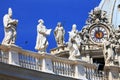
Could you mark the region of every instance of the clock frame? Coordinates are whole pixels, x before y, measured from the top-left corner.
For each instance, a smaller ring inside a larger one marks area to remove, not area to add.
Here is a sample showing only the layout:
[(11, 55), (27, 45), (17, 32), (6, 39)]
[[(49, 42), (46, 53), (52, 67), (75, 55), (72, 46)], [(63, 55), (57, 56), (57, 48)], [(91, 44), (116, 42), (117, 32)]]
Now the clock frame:
[(89, 34), (91, 42), (95, 44), (100, 44), (104, 41), (102, 40), (109, 38), (109, 29), (107, 25), (100, 23), (98, 24), (94, 24), (90, 26), (89, 30)]

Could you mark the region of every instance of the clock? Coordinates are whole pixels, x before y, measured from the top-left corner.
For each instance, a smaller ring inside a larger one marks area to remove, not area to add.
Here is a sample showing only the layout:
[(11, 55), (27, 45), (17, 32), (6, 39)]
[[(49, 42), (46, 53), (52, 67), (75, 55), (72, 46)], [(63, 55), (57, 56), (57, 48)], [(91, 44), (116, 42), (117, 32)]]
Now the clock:
[(109, 32), (107, 26), (103, 24), (95, 24), (91, 26), (89, 32), (90, 36), (90, 40), (94, 43), (102, 43), (104, 39), (107, 39), (109, 34)]

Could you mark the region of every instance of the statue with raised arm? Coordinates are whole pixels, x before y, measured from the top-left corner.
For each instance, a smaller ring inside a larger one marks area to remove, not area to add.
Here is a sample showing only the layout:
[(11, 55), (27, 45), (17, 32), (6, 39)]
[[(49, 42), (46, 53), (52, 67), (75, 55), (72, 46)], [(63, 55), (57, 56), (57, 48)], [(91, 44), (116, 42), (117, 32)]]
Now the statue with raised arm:
[(75, 59), (80, 56), (80, 50), (81, 40), (81, 36), (79, 34), (77, 28), (76, 30), (77, 25), (75, 24), (73, 24), (72, 29), (69, 33), (69, 40), (68, 44), (69, 52), (69, 59)]
[(2, 43), (3, 44), (7, 45), (12, 44), (14, 44), (16, 39), (16, 33), (17, 35), (16, 29), (17, 23), (18, 25), (18, 20), (14, 19), (12, 19), (12, 10), (10, 7), (8, 10), (8, 14), (5, 14), (4, 18), (3, 16), (3, 22), (5, 35), (3, 40)]
[(48, 42), (46, 36), (49, 35), (50, 35), (51, 31), (51, 29), (46, 29), (46, 26), (44, 25), (44, 21), (41, 19), (37, 21), (40, 23), (37, 25), (37, 37), (35, 49), (38, 50), (39, 53), (44, 52), (46, 52), (46, 49), (48, 45)]
[(54, 33), (57, 44), (58, 47), (61, 46), (65, 45), (64, 44), (64, 37), (65, 31), (61, 23), (62, 22), (58, 22), (56, 27), (54, 31)]

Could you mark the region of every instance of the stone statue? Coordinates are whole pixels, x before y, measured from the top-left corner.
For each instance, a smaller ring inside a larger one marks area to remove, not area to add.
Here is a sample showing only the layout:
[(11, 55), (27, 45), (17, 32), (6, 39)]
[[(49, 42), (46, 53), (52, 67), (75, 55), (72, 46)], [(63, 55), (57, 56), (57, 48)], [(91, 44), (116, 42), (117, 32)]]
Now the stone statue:
[(54, 33), (57, 44), (58, 47), (61, 46), (65, 45), (64, 44), (64, 37), (65, 31), (61, 23), (62, 22), (58, 22), (58, 23), (54, 31)]
[(69, 59), (75, 59), (80, 56), (80, 49), (79, 51), (81, 43), (81, 38), (78, 32), (78, 30), (76, 30), (76, 26), (77, 28), (76, 24), (73, 24), (71, 32), (69, 32), (69, 40), (68, 44), (69, 52)]
[(116, 47), (119, 47), (114, 43), (116, 43), (114, 39), (106, 39), (108, 40), (104, 39), (103, 43), (104, 47), (103, 52), (105, 60), (105, 64), (106, 66), (110, 65), (114, 65), (113, 64), (115, 58), (116, 52), (116, 49), (115, 51)]
[(80, 32), (82, 37), (83, 43), (84, 44), (88, 44), (89, 38), (89, 33), (87, 27), (84, 27), (81, 32)]
[(3, 18), (4, 30), (5, 34), (4, 38), (2, 42), (2, 44), (9, 45), (10, 44), (14, 44), (16, 39), (16, 33), (17, 35), (16, 29), (17, 23), (18, 25), (18, 20), (14, 19), (12, 19), (12, 10), (10, 7), (8, 10), (8, 14), (5, 14), (5, 16)]
[(37, 25), (37, 37), (35, 49), (38, 50), (39, 53), (44, 52), (46, 52), (46, 49), (48, 45), (48, 42), (46, 36), (49, 35), (50, 35), (51, 31), (51, 29), (46, 29), (46, 26), (44, 25), (44, 21), (41, 19), (37, 21), (40, 23)]

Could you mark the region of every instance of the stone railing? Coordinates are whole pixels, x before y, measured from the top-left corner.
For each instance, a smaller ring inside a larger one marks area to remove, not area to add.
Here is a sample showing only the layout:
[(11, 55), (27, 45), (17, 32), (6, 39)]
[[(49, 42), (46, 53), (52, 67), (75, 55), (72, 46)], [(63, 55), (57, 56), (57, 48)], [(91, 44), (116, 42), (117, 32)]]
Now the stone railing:
[(42, 63), (40, 62), (42, 62), (41, 58), (34, 56), (35, 55), (25, 54), (19, 53), (19, 65), (22, 67), (35, 70), (39, 71), (42, 70)]
[[(96, 66), (93, 64), (91, 64), (87, 62), (80, 60), (71, 60), (64, 58), (57, 57), (49, 54), (43, 53), (45, 54), (40, 54), (33, 52), (25, 50), (22, 49), (22, 48), (15, 46), (10, 46), (0, 45), (0, 62), (1, 62), (12, 65), (17, 66), (24, 68), (30, 69), (32, 70), (41, 71), (53, 74), (69, 77), (73, 77), (72, 78), (85, 80), (88, 79), (92, 80), (96, 80), (96, 78), (98, 78), (98, 75), (96, 75)], [(103, 77), (99, 77), (100, 78), (102, 78), (97, 80), (102, 80)]]

